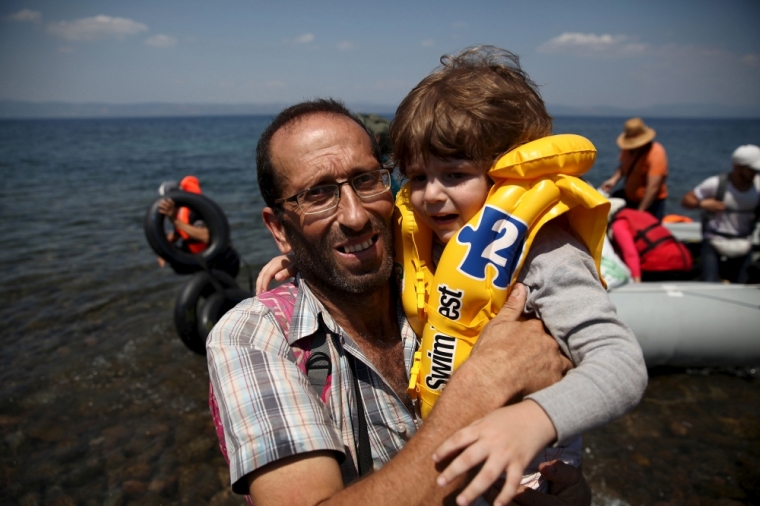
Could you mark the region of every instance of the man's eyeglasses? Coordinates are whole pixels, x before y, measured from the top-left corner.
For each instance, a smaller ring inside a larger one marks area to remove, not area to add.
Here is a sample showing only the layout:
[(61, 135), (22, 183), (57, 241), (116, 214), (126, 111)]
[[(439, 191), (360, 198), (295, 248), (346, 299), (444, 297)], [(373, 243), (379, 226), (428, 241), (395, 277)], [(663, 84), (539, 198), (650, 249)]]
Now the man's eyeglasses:
[(314, 214), (326, 212), (334, 209), (338, 206), (340, 199), (340, 186), (349, 183), (359, 198), (365, 201), (370, 198), (389, 190), (391, 185), (391, 179), (390, 172), (384, 168), (360, 174), (346, 181), (339, 183), (321, 185), (306, 189), (292, 196), (275, 200), (276, 204), (295, 201), (304, 214)]

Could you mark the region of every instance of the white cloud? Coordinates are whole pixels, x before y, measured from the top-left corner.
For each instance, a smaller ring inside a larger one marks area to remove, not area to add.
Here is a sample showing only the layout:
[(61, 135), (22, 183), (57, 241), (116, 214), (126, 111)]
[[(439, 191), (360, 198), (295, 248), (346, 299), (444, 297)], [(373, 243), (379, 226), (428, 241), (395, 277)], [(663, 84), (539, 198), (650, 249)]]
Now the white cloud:
[(313, 42), (315, 38), (313, 34), (311, 33), (306, 33), (296, 38), (294, 42), (298, 44), (305, 44)]
[(72, 21), (61, 21), (48, 24), (47, 29), (48, 32), (64, 39), (71, 40), (96, 40), (109, 37), (123, 38), (128, 35), (133, 35), (147, 30), (149, 28), (145, 24), (126, 18), (113, 17), (104, 15), (93, 16)]
[(588, 56), (596, 55), (613, 56), (640, 54), (648, 48), (645, 44), (630, 42), (628, 36), (605, 34), (600, 35), (571, 32), (566, 32), (551, 39), (538, 47), (537, 51), (544, 53), (561, 53)]
[(41, 22), (41, 12), (28, 9), (22, 9), (20, 11), (10, 15), (6, 18), (12, 21), (21, 22), (30, 22), (37, 23)]
[(175, 46), (178, 42), (176, 38), (168, 35), (162, 34), (158, 34), (147, 38), (144, 42), (147, 45), (161, 48)]
[(435, 40), (431, 39), (428, 39), (421, 41), (421, 46), (426, 47), (431, 47), (435, 44)]
[(350, 41), (341, 41), (337, 46), (338, 49), (342, 51), (346, 51), (350, 50), (354, 48), (354, 44)]

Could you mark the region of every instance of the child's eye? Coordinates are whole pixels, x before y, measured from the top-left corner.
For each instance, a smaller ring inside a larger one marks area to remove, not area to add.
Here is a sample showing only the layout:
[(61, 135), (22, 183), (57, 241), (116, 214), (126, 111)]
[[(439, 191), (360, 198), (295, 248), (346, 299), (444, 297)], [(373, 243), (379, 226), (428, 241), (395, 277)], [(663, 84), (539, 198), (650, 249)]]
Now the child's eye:
[(454, 179), (461, 179), (467, 177), (467, 174), (460, 172), (454, 172), (449, 174), (449, 178)]
[(414, 175), (410, 175), (409, 178), (412, 183), (424, 183), (426, 180), (426, 176), (423, 174), (418, 174)]

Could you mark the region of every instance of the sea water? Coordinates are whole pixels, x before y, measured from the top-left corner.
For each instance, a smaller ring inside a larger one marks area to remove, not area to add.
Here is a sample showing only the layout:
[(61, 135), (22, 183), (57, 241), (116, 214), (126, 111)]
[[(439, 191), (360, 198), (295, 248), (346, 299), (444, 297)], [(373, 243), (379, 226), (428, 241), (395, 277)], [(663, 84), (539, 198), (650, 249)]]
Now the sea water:
[[(256, 186), (254, 153), (257, 140), (271, 117), (196, 118), (0, 121), (0, 412), (0, 496), (6, 504), (240, 504), (229, 491), (227, 473), (207, 411), (208, 382), (205, 359), (185, 349), (173, 330), (172, 313), (175, 296), (186, 279), (159, 267), (143, 233), (143, 219), (160, 183), (192, 174), (199, 178), (204, 192), (227, 212), (234, 244), (249, 265), (237, 280), (248, 287), (247, 271), (255, 273), (277, 250), (261, 221), (262, 200)], [(642, 406), (625, 418), (586, 436), (585, 471), (594, 488), (596, 504), (651, 504), (657, 501), (685, 502), (695, 496), (704, 501), (726, 497), (748, 503), (760, 501), (760, 401), (758, 383), (751, 369), (727, 374), (687, 374), (684, 370), (654, 374)], [(760, 144), (760, 120), (646, 119), (667, 151), (670, 166), (668, 212), (697, 216), (679, 207), (680, 196), (710, 175), (730, 171), (730, 154), (739, 144)], [(616, 170), (618, 151), (615, 142), (625, 118), (560, 118), (555, 119), (555, 133), (576, 133), (588, 137), (598, 148), (597, 162), (586, 178), (596, 187)]]

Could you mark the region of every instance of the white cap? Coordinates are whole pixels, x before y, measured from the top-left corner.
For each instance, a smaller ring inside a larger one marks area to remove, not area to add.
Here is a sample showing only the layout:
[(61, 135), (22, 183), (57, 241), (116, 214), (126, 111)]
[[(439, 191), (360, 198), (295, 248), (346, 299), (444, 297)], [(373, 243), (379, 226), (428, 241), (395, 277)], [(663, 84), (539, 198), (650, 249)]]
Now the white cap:
[(731, 158), (734, 165), (744, 166), (749, 167), (757, 171), (760, 171), (760, 147), (749, 144), (747, 145), (743, 145), (737, 148), (733, 153)]
[(169, 192), (179, 190), (179, 184), (175, 181), (165, 181), (161, 183), (158, 189), (159, 196), (163, 196), (169, 193)]

